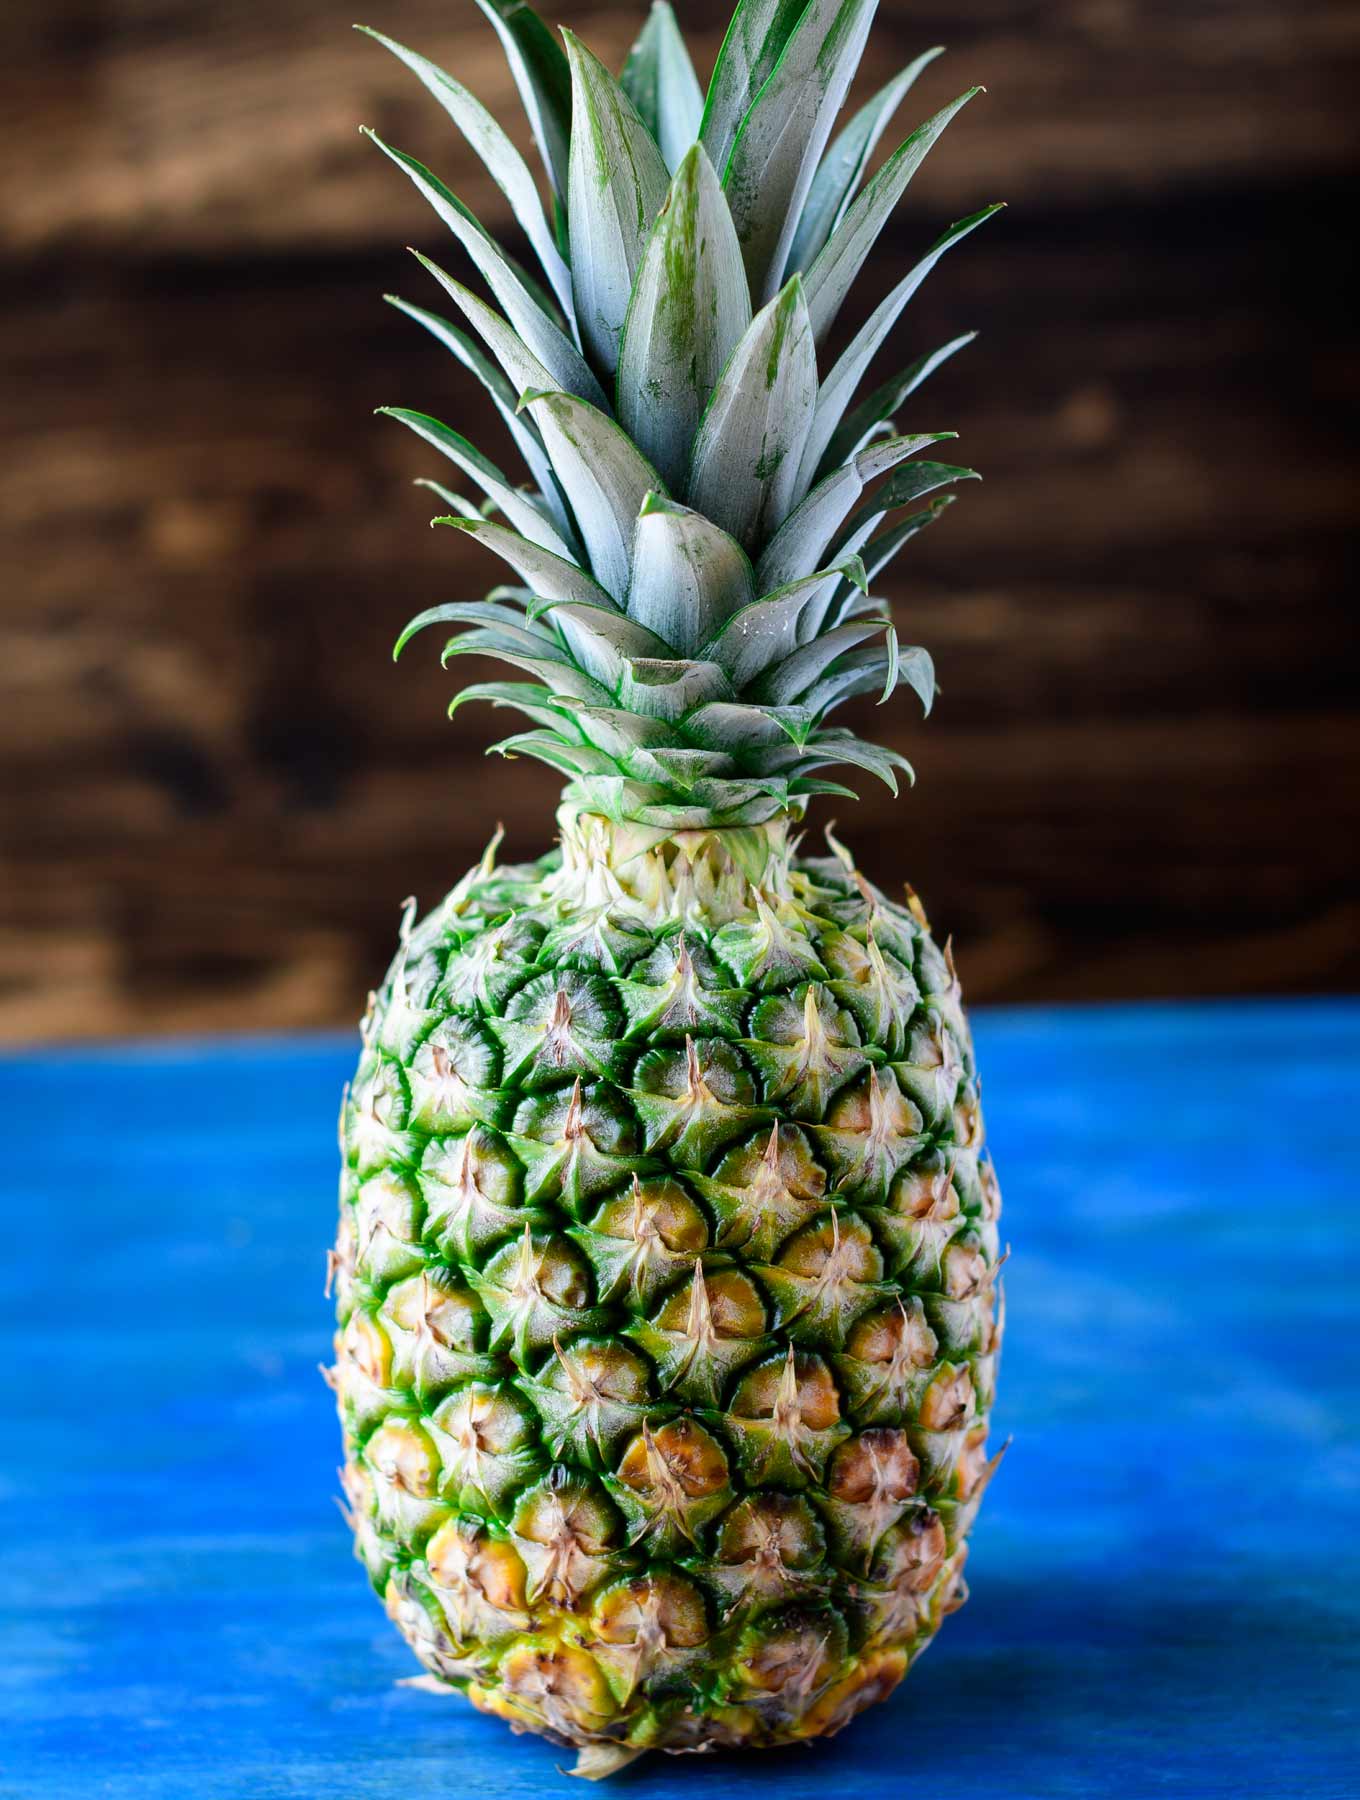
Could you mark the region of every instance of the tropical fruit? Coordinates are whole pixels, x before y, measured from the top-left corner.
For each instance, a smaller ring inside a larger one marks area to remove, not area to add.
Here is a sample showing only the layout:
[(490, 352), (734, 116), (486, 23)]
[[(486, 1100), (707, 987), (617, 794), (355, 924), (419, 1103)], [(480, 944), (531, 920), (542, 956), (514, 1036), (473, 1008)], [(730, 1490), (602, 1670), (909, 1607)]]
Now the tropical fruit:
[(947, 231), (833, 358), (825, 348), (852, 282), (924, 154), (971, 93), (934, 115), (866, 180), (879, 135), (934, 51), (916, 60), (832, 135), (874, 11), (872, 0), (743, 0), (704, 96), (669, 8), (656, 5), (618, 81), (567, 32), (564, 49), (520, 0), (477, 0), (502, 39), (543, 160), (550, 206), (503, 128), (453, 77), (385, 38), (461, 128), (507, 196), (542, 273), (531, 277), (426, 168), (385, 145), (468, 253), (494, 306), (422, 256), (464, 324), (399, 301), (489, 389), (529, 479), (520, 486), (451, 428), (423, 414), (390, 408), (480, 491), (475, 501), (436, 483), (448, 525), (507, 561), (514, 584), (422, 612), (398, 642), (435, 623), (458, 628), (444, 654), (497, 657), (520, 676), (462, 690), (531, 722), (496, 748), (541, 759), (566, 775), (557, 849), (532, 865), (497, 868), (495, 846), (422, 921), (408, 908), (395, 960), (366, 1014), (359, 1068), (343, 1103), (340, 1232), (331, 1256), (347, 1508), (359, 1555), (434, 1687), (580, 1750), (579, 1773), (605, 1775), (644, 1751), (771, 1745), (829, 1734), (891, 1690), (963, 1595), (967, 1535), (991, 1470), (986, 1431), (1001, 1333), (996, 1182), (986, 1153), (971, 1042), (949, 945), (938, 948), (915, 896), (897, 905), (864, 879), (841, 844), (803, 855), (797, 826), (814, 795), (854, 795), (825, 771), (845, 765), (895, 783), (902, 757), (826, 722), (843, 700), (909, 685), (929, 707), (935, 675), (925, 650), (900, 647), (876, 580), (970, 471), (923, 456), (942, 434), (900, 433), (893, 417), (960, 337), (858, 399), (869, 364), (925, 274), (991, 207)]

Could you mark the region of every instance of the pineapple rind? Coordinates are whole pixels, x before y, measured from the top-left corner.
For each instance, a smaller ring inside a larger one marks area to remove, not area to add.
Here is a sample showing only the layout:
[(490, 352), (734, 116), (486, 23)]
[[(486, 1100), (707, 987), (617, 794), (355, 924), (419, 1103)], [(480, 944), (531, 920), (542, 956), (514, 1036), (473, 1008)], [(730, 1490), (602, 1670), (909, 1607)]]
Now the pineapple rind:
[(996, 1303), (998, 1188), (985, 1150), (974, 1060), (951, 955), (938, 949), (919, 908), (894, 905), (837, 855), (798, 858), (782, 825), (762, 834), (709, 833), (639, 849), (624, 828), (567, 817), (563, 853), (501, 871), (489, 856), (404, 941), (365, 1022), (363, 1052), (343, 1112), (340, 1229), (331, 1262), (337, 1305), (335, 1385), (345, 1437), (345, 1491), (358, 1554), (429, 1677), (521, 1728), (583, 1748), (582, 1773), (605, 1773), (639, 1751), (771, 1745), (832, 1733), (890, 1691), (963, 1596), (967, 1535), (991, 1469), (985, 1442), (1002, 1326)]

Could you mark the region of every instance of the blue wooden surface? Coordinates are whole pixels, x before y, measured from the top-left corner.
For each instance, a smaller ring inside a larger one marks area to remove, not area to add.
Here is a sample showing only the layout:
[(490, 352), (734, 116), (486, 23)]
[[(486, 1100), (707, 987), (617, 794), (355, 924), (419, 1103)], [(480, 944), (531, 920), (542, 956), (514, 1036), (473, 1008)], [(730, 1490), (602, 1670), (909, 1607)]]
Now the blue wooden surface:
[[(938, 1795), (963, 1800), (1065, 1796), (1360, 1796), (1360, 1202), (1360, 1003), (996, 1013), (977, 1021), (989, 1121), (1005, 1192), (1010, 1317), (998, 1424), (1016, 1440), (985, 1505), (974, 1545), (973, 1597), (892, 1701), (831, 1744), (758, 1758), (646, 1759), (614, 1783), (615, 1794), (678, 1796)], [(234, 1047), (56, 1053), (1, 1061), (0, 1450), (0, 1793), (8, 1799), (356, 1799), (587, 1793), (557, 1771), (561, 1753), (448, 1701), (392, 1685), (413, 1667), (366, 1585), (333, 1506), (336, 1423), (315, 1367), (328, 1348), (321, 1257), (334, 1214), (333, 1116), (352, 1045), (305, 1039)]]

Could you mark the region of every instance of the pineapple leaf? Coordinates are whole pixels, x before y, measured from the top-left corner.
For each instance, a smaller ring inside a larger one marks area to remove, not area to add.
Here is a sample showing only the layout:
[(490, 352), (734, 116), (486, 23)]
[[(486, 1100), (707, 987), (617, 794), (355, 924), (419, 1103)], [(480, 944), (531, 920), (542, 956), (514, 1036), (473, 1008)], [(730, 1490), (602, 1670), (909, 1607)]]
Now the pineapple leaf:
[(685, 658), (694, 654), (726, 617), (755, 599), (755, 581), (749, 558), (734, 538), (700, 514), (653, 493), (646, 496), (635, 526), (632, 585), (628, 597), (628, 615), (651, 628)]
[(731, 698), (732, 688), (727, 676), (716, 664), (694, 660), (628, 658), (619, 687), (619, 701), (630, 710), (670, 722), (681, 720), (694, 708), (710, 700)]
[(942, 495), (933, 500), (927, 507), (912, 515), (882, 535), (869, 541), (864, 552), (866, 570), (871, 581), (884, 569), (905, 543), (938, 518), (955, 500), (955, 495)]
[(748, 691), (754, 700), (763, 704), (784, 706), (806, 697), (825, 670), (841, 655), (874, 637), (881, 637), (890, 624), (884, 616), (839, 625), (822, 633), (767, 672)]
[(673, 744), (673, 734), (663, 722), (653, 717), (640, 716), (606, 702), (600, 705), (590, 705), (572, 710), (573, 722), (583, 738), (612, 756), (624, 758), (636, 750)]
[(566, 196), (572, 113), (571, 79), (566, 57), (550, 30), (524, 0), (476, 0), (498, 34), (553, 189), (560, 201)]
[(495, 504), (515, 528), (532, 542), (568, 561), (575, 561), (572, 552), (537, 504), (525, 493), (512, 487), (500, 470), (469, 442), (441, 422), (423, 414), (396, 407), (382, 407), (377, 412), (400, 421), (423, 440), (437, 449), (472, 479)]
[(821, 384), (814, 423), (804, 453), (804, 470), (811, 471), (819, 465), (865, 371), (909, 300), (945, 252), (1002, 209), (994, 204), (952, 225), (874, 311)]
[(485, 702), (497, 707), (508, 707), (519, 711), (549, 730), (570, 733), (574, 728), (575, 709), (562, 704), (549, 688), (536, 683), (502, 682), (472, 684), (458, 692), (448, 706), (448, 716), (452, 717), (462, 705), (474, 702)]
[[(862, 543), (868, 535), (887, 514), (941, 488), (965, 480), (977, 480), (981, 477), (972, 469), (929, 461), (911, 463), (895, 470), (889, 480), (850, 519), (846, 538), (854, 536)], [(839, 548), (842, 554), (846, 548), (843, 543)]]
[(887, 652), (881, 645), (864, 650), (852, 650), (842, 655), (824, 677), (802, 695), (801, 703), (823, 717), (846, 700), (859, 694), (882, 691), (888, 670)]
[(437, 65), (370, 27), (360, 26), (355, 28), (383, 46), (408, 67), (444, 109), (482, 161), (510, 203), (514, 216), (527, 236), (558, 301), (569, 319), (574, 316), (571, 276), (545, 216), (533, 176), (509, 137), (480, 101)]
[(781, 521), (793, 500), (798, 471), (816, 408), (817, 372), (809, 320), (799, 278), (795, 276), (776, 298), (758, 313), (731, 355), (700, 421), (692, 454), (688, 499), (692, 505), (718, 523), (748, 549)]
[(808, 0), (740, 0), (721, 47), (709, 87), (699, 133), (718, 174), (724, 174), (735, 137), (755, 97), (770, 76), (793, 30), (807, 8)]
[(831, 439), (823, 456), (818, 475), (826, 475), (836, 466), (845, 462), (864, 446), (875, 429), (892, 416), (903, 401), (919, 388), (930, 375), (950, 357), (973, 340), (977, 333), (969, 332), (916, 360), (903, 371), (886, 382), (850, 413)]
[(660, 151), (629, 98), (603, 65), (568, 30), (564, 32), (572, 78), (573, 124), (570, 149), (568, 210), (573, 281), (582, 341), (600, 369), (612, 376), (618, 363), (619, 341), (632, 288), (656, 216), (665, 199), (671, 181)]
[(703, 110), (703, 94), (669, 0), (655, 0), (647, 20), (630, 53), (621, 76), (621, 86), (658, 145), (668, 169), (674, 172), (697, 137)]
[[(563, 498), (539, 434), (530, 420), (517, 413), (517, 393), (501, 371), (468, 336), (443, 317), (390, 294), (386, 301), (421, 325), (445, 346), (485, 386), (539, 489), (542, 501), (563, 541), (571, 544), (572, 530)], [(572, 545), (573, 560), (579, 560)]]
[(703, 655), (723, 668), (736, 688), (742, 689), (766, 668), (788, 656), (799, 645), (801, 628), (807, 608), (834, 587), (837, 577), (844, 577), (861, 586), (865, 585), (863, 566), (858, 557), (851, 557), (831, 568), (815, 572), (765, 596), (732, 615), (703, 651)]
[(608, 700), (608, 691), (570, 661), (560, 644), (549, 643), (527, 650), (490, 630), (469, 630), (446, 645), (441, 659), (445, 666), (459, 655), (487, 656), (499, 660), (533, 675), (567, 700), (590, 703), (602, 697)]
[(534, 590), (535, 594), (554, 601), (573, 601), (618, 612), (613, 600), (585, 571), (507, 528), (490, 522), (440, 516), (431, 523), (445, 525), (468, 534), (508, 562)]
[(553, 380), (551, 372), (527, 347), (519, 335), (505, 319), (428, 257), (417, 251), (412, 251), (418, 262), (431, 274), (479, 332), (503, 369), (516, 404), (527, 387), (551, 387)]
[(397, 166), (401, 167), (467, 251), (516, 330), (534, 356), (543, 363), (554, 383), (593, 401), (605, 398), (599, 384), (574, 344), (544, 310), (508, 258), (461, 201), (418, 161), (391, 147), (369, 129), (366, 134)]
[(684, 722), (686, 733), (702, 744), (730, 750), (745, 750), (792, 742), (801, 746), (816, 724), (816, 716), (803, 708), (721, 702), (708, 702), (687, 715)]
[(550, 603), (552, 620), (561, 636), (573, 661), (612, 693), (618, 692), (627, 660), (665, 657), (670, 648), (651, 632), (614, 611), (595, 604), (565, 601)]
[(509, 639), (524, 648), (547, 655), (556, 649), (549, 634), (526, 623), (524, 619), (491, 602), (451, 602), (426, 609), (409, 622), (400, 635), (393, 649), (393, 661), (397, 660), (406, 645), (414, 635), (432, 625), (454, 623), (484, 626), (507, 635)]
[(620, 421), (673, 488), (683, 483), (698, 422), (728, 357), (752, 321), (749, 294), (739, 246), (726, 201), (704, 147), (695, 144), (680, 163), (650, 237), (630, 299), (621, 340), (616, 399)]
[(867, 482), (885, 473), (925, 446), (954, 435), (947, 434), (923, 434), (887, 439), (860, 452), (853, 461), (831, 473), (790, 513), (766, 548), (757, 569), (757, 583), (765, 591), (807, 574), (817, 563)]
[(778, 290), (797, 222), (826, 143), (859, 61), (878, 0), (810, 0), (771, 74), (741, 122), (723, 178), (753, 294), (765, 302)]
[(834, 322), (854, 280), (914, 174), (952, 119), (981, 89), (975, 86), (954, 100), (911, 134), (853, 202), (844, 218), (807, 271), (805, 285), (815, 341), (820, 346)]
[(824, 767), (846, 764), (863, 769), (875, 775), (886, 784), (895, 797), (899, 792), (896, 771), (900, 770), (905, 773), (910, 784), (914, 785), (915, 774), (907, 760), (894, 750), (859, 739), (848, 733), (828, 731), (816, 735), (809, 743), (807, 750), (792, 767), (799, 775)]
[(890, 119), (922, 71), (943, 52), (938, 46), (919, 56), (867, 102), (830, 145), (815, 175), (794, 236), (785, 275), (808, 268), (850, 206), (876, 146)]
[(622, 604), (630, 590), (634, 525), (646, 495), (660, 485), (660, 477), (618, 424), (566, 392), (529, 392), (520, 401), (537, 422), (548, 454), (570, 504), (593, 571), (601, 586)]
[(572, 776), (614, 773), (617, 766), (613, 759), (590, 746), (566, 742), (552, 730), (537, 730), (515, 734), (488, 746), (485, 755), (497, 754), (508, 757), (528, 755)]

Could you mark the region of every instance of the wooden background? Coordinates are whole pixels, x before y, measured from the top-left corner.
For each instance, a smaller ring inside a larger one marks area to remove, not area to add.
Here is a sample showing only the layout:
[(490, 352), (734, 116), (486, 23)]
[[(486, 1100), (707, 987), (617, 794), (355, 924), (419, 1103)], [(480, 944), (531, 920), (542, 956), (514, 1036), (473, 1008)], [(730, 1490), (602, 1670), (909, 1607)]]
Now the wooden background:
[[(434, 165), (491, 226), (503, 224), (501, 198), (413, 81), (327, 0), (6, 0), (0, 35), (2, 281), (0, 296), (0, 1033), (14, 1038), (349, 1022), (389, 952), (403, 895), (434, 901), (504, 818), (513, 855), (546, 848), (555, 779), (535, 765), (481, 761), (494, 721), (471, 707), (450, 726), (432, 643), (391, 666), (393, 634), (418, 607), (489, 586), (497, 565), (425, 528), (429, 504), (408, 482), (436, 460), (372, 407), (408, 403), (452, 419), (502, 457), (500, 432), (471, 383), (424, 334), (380, 304), (383, 290), (430, 298), (404, 243), (455, 255), (411, 189), (354, 130), (363, 120)], [(983, 333), (918, 399), (911, 429), (959, 428), (962, 453), (987, 476), (893, 571), (905, 635), (935, 649), (944, 696), (924, 726), (903, 697), (886, 728), (921, 777), (901, 803), (872, 788), (839, 829), (884, 883), (910, 877), (957, 940), (971, 997), (1005, 999), (1317, 989), (1357, 982), (1357, 728), (1345, 588), (1355, 477), (1356, 344), (1345, 267), (1360, 41), (1358, 14), (1333, 0), (884, 1), (865, 87), (935, 41), (952, 48), (907, 102), (902, 130), (976, 79), (989, 85), (932, 156), (859, 293), (874, 297), (947, 221), (1001, 196), (1012, 208), (943, 263), (906, 316), (896, 360), (974, 325)], [(490, 28), (462, 0), (376, 0), (369, 21), (447, 63), (509, 122), (519, 116)], [(641, 17), (634, 8), (572, 6), (562, 16), (616, 63)], [(722, 6), (701, 0), (680, 9), (707, 66), (719, 42)]]

